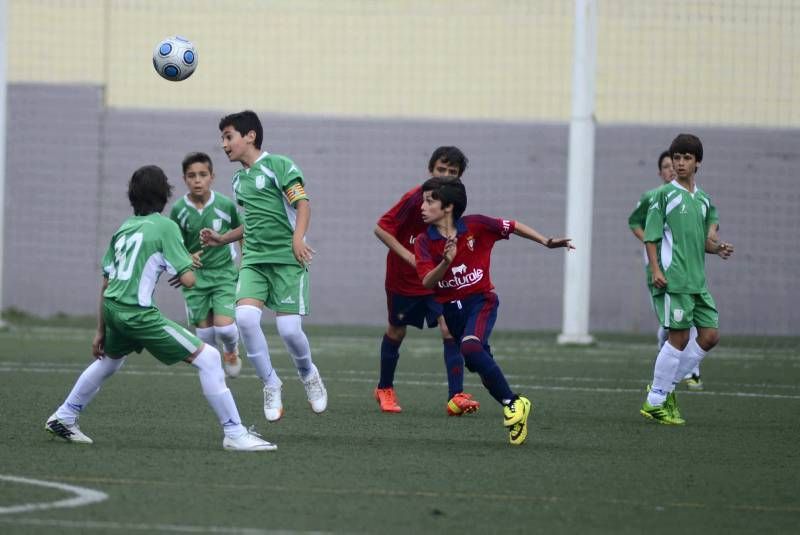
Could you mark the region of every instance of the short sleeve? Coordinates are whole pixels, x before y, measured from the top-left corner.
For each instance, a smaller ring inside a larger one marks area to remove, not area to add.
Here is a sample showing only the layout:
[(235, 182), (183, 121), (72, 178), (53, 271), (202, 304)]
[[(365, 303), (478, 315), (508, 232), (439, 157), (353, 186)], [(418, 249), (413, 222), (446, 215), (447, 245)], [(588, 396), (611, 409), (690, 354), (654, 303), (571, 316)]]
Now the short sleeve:
[(162, 246), (162, 252), (166, 261), (174, 268), (175, 272), (179, 275), (191, 268), (192, 264), (191, 258), (185, 246), (179, 229), (176, 223), (168, 219), (168, 223), (163, 225)]
[(430, 251), (430, 241), (428, 237), (425, 233), (421, 233), (415, 240), (414, 246), (416, 269), (420, 280), (424, 279), (425, 276), (436, 267), (436, 265)]
[(419, 212), (422, 201), (421, 192), (421, 187), (416, 187), (404, 194), (401, 199), (384, 214), (380, 218), (377, 223), (380, 228), (391, 234), (396, 238), (399, 230), (402, 225), (408, 221), (409, 217), (413, 217)]
[(651, 196), (646, 193), (642, 195), (635, 208), (629, 216), (628, 221), (629, 228), (634, 229), (639, 228), (644, 229), (646, 222), (647, 212), (650, 204), (649, 200)]
[(646, 218), (644, 242), (659, 242), (663, 237), (663, 231), (665, 216), (665, 207), (663, 201), (663, 196), (660, 192), (652, 196), (648, 205)]

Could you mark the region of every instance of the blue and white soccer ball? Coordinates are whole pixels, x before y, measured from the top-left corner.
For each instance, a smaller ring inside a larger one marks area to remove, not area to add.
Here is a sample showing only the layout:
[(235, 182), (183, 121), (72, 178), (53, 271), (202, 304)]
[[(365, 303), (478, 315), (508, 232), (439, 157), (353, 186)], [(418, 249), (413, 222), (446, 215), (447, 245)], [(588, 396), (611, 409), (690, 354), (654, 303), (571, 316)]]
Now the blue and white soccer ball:
[(184, 80), (193, 74), (196, 68), (198, 60), (197, 53), (193, 44), (188, 40), (180, 36), (166, 37), (155, 48), (153, 55), (153, 64), (157, 73), (164, 78), (170, 81), (179, 81)]

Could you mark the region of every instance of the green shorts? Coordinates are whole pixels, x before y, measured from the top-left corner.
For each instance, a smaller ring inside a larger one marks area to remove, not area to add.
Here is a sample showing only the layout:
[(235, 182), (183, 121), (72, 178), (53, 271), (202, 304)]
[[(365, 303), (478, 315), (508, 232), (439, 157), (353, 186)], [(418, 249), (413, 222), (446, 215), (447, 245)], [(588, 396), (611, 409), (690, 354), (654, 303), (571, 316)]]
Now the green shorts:
[(204, 288), (183, 288), (182, 292), (184, 297), (188, 321), (190, 325), (197, 325), (207, 319), (210, 311), (215, 316), (224, 316), (235, 319), (236, 281), (235, 276), (226, 281), (222, 281), (215, 286)]
[(712, 295), (705, 289), (702, 293), (694, 294), (671, 294), (667, 292), (653, 296), (653, 305), (661, 325), (666, 328), (678, 330), (690, 329), (693, 325), (699, 328), (719, 328), (718, 313)]
[(163, 316), (157, 308), (146, 308), (130, 305), (120, 304), (108, 299), (103, 300), (103, 315), (105, 323), (105, 336), (104, 351), (108, 356), (121, 357), (134, 351), (138, 353), (145, 349), (164, 364), (170, 365), (182, 361), (194, 353), (202, 346), (203, 342), (183, 327)]
[(310, 313), (309, 273), (306, 268), (298, 265), (282, 264), (255, 264), (241, 267), (236, 290), (236, 301), (246, 298), (256, 299), (265, 303), (266, 306), (276, 312), (305, 315)]

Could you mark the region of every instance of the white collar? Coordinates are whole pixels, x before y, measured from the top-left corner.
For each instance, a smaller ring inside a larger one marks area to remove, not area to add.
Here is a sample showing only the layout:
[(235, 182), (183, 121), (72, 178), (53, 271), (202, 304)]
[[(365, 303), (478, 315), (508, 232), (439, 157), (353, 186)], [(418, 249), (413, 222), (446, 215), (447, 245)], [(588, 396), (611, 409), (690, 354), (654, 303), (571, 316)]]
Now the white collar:
[(184, 196), (185, 201), (188, 206), (195, 209), (198, 213), (202, 214), (205, 208), (213, 204), (215, 197), (215, 191), (211, 189), (209, 198), (206, 202), (202, 207), (198, 209), (187, 193)]

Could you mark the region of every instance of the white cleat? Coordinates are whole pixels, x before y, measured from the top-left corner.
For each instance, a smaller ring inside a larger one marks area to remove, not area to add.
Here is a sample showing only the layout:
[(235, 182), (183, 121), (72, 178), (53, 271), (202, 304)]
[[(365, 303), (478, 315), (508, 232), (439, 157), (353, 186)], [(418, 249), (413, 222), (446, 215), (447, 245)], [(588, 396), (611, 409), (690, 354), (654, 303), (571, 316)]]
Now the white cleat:
[(73, 424), (69, 424), (57, 418), (56, 412), (47, 419), (45, 426), (46, 431), (66, 441), (81, 444), (92, 444), (93, 440), (82, 432), (78, 426), (77, 421)]
[(226, 376), (230, 378), (234, 378), (239, 376), (242, 368), (242, 361), (238, 354), (237, 350), (232, 352), (223, 352), (223, 366)]
[(231, 451), (273, 451), (277, 449), (277, 445), (262, 439), (260, 435), (251, 428), (247, 431), (237, 437), (225, 437), (223, 441), (223, 449)]
[(263, 390), (264, 398), (264, 414), (266, 419), (271, 422), (278, 421), (282, 416), (284, 412), (281, 397), (281, 386), (273, 387), (264, 386)]
[(310, 403), (312, 410), (316, 413), (321, 413), (326, 410), (328, 401), (327, 392), (317, 368), (315, 367), (313, 372), (305, 379), (302, 380), (306, 391), (308, 402)]

